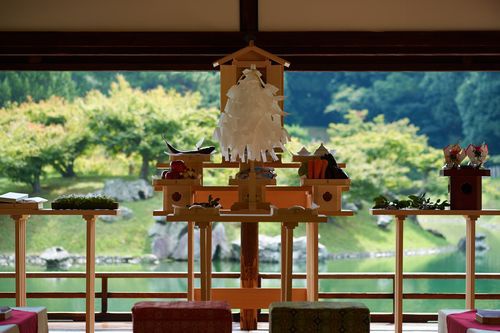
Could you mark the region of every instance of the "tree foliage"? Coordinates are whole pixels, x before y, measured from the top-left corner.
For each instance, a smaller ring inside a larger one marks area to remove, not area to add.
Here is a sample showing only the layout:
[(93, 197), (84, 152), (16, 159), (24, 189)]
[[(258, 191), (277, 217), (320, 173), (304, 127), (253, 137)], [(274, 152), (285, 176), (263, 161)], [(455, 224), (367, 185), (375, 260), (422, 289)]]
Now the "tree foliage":
[(430, 145), (441, 148), (450, 143), (461, 141), (467, 143), (485, 141), (493, 145), (498, 141), (493, 129), (482, 130), (485, 126), (500, 128), (498, 113), (499, 109), (495, 101), (498, 95), (499, 73), (422, 72), (418, 73), (409, 72), (353, 73), (346, 72), (332, 73), (301, 73), (287, 73), (287, 88), (285, 95), (292, 95), (286, 102), (286, 111), (291, 114), (288, 119), (298, 121), (307, 126), (324, 126), (332, 122), (344, 122), (343, 115), (352, 109), (358, 110), (369, 109), (371, 118), (383, 113), (388, 121), (407, 118), (420, 129), (418, 133), (427, 135)]
[(18, 181), (31, 185), (34, 193), (40, 192), (40, 180), (43, 173), (43, 168), (51, 163), (54, 156), (61, 153), (61, 139), (63, 138), (64, 130), (62, 126), (54, 124), (49, 125), (45, 125), (32, 122), (26, 115), (21, 113), (15, 114), (4, 109), (0, 111), (0, 140), (2, 143), (0, 146), (0, 172), (14, 181)]
[(427, 192), (436, 188), (429, 188), (436, 185), (426, 181), (441, 165), (441, 153), (436, 149), (429, 147), (425, 136), (418, 134), (418, 128), (411, 124), (407, 118), (387, 123), (383, 115), (377, 116), (371, 120), (367, 120), (368, 111), (350, 111), (345, 115), (346, 123), (330, 124), (328, 131), (330, 138), (329, 147), (336, 150), (339, 161), (347, 163), (347, 171), (353, 182), (349, 195), (356, 201), (370, 199), (382, 194), (412, 194), (420, 192)]
[(22, 114), (28, 118), (30, 122), (44, 126), (58, 125), (61, 131), (57, 149), (51, 150), (50, 165), (63, 177), (75, 177), (74, 165), (76, 158), (83, 154), (85, 150), (89, 147), (91, 132), (88, 126), (88, 117), (83, 111), (81, 98), (71, 102), (59, 97), (53, 96), (46, 100), (38, 102), (27, 102), (19, 105), (15, 104), (8, 108), (6, 112), (11, 112), (17, 114)]
[(456, 99), (462, 122), (465, 143), (474, 143), (477, 145), (483, 142), (490, 143), (489, 148), (491, 153), (500, 154), (500, 76), (495, 73), (472, 73), (460, 87)]
[(7, 72), (0, 72), (0, 107), (6, 106), (7, 104), (15, 102), (20, 103), (28, 101), (41, 101), (55, 95), (70, 100), (74, 98), (77, 93), (76, 84), (73, 80), (70, 72), (15, 72), (9, 71)]
[(200, 105), (206, 107), (217, 107), (219, 103), (219, 74), (216, 72), (73, 72), (72, 77), (77, 87), (79, 96), (83, 96), (92, 90), (97, 90), (104, 94), (108, 94), (110, 85), (115, 82), (118, 76), (122, 77), (129, 83), (131, 87), (146, 91), (155, 89), (161, 87), (166, 90), (175, 90), (181, 94), (185, 94), (189, 92), (198, 92), (202, 95)]
[(84, 101), (85, 108), (91, 116), (91, 126), (94, 132), (96, 143), (104, 146), (113, 153), (123, 153), (129, 156), (136, 154), (140, 156), (142, 163), (140, 176), (146, 179), (149, 175), (150, 163), (164, 156), (165, 146), (162, 136), (167, 137), (171, 143), (182, 147), (193, 146), (200, 138), (211, 136), (210, 132), (215, 127), (217, 111), (213, 109), (200, 108), (201, 97), (198, 93), (182, 95), (172, 90), (166, 91), (160, 87), (147, 91), (132, 88), (123, 76), (119, 76), (116, 82), (111, 84), (111, 88), (107, 96), (95, 90), (88, 94)]

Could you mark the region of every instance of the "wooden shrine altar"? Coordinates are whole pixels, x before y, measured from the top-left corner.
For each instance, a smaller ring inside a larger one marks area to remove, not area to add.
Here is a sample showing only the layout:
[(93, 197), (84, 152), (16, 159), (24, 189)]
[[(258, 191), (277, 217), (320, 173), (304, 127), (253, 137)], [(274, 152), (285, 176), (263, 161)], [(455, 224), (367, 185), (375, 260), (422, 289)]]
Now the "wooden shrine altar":
[[(300, 186), (277, 186), (275, 178), (258, 178), (254, 170), (270, 168), (299, 168), (305, 163), (322, 158), (324, 153), (305, 156), (296, 154), (290, 163), (283, 162), (279, 150), (274, 150), (277, 155), (267, 161), (228, 161), (224, 159), (218, 163), (211, 162), (210, 154), (170, 154), (170, 162), (180, 160), (197, 175), (192, 179), (154, 179), (153, 183), (155, 190), (163, 192), (163, 209), (154, 212), (154, 216), (165, 216), (167, 222), (187, 222), (188, 244), (188, 300), (225, 300), (234, 308), (241, 308), (241, 330), (257, 329), (257, 310), (267, 308), (272, 301), (306, 300), (313, 301), (318, 300), (318, 225), (327, 221), (327, 216), (351, 216), (353, 212), (341, 210), (341, 194), (349, 189), (350, 179), (342, 179), (315, 179), (301, 178)], [(224, 112), (228, 98), (227, 93), (230, 88), (236, 85), (244, 70), (250, 68), (258, 70), (263, 83), (273, 84), (278, 90), (278, 94), (282, 95), (284, 86), (283, 71), (288, 62), (257, 47), (251, 42), (249, 46), (217, 61), (213, 66), (221, 66), (221, 112)], [(226, 288), (216, 289), (211, 287), (211, 270), (212, 248), (211, 233), (213, 223), (235, 223), (241, 223), (241, 277), (240, 288)], [(281, 288), (260, 288), (258, 278), (259, 271), (258, 234), (258, 223), (281, 223)], [(293, 243), (293, 230), (300, 223), (306, 223), (307, 247), (307, 289), (292, 289)], [(230, 178), (226, 186), (206, 186), (203, 182), (203, 171), (211, 168), (230, 168), (241, 173), (250, 170), (247, 178)], [(194, 287), (194, 227), (200, 228), (200, 255), (201, 287), (198, 291)], [(193, 203), (206, 201), (209, 194), (214, 198), (220, 198), (221, 209), (194, 207), (190, 209)], [(168, 168), (169, 164), (159, 163), (158, 169)], [(334, 167), (342, 168), (346, 166), (340, 163)], [(283, 107), (282, 100), (278, 104)]]

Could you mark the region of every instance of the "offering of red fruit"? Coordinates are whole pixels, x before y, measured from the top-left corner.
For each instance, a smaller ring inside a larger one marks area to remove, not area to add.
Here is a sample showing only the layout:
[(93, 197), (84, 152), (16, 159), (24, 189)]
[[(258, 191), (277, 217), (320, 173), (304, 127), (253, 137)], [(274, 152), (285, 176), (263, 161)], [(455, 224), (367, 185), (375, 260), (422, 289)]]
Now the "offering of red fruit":
[(187, 166), (185, 164), (182, 160), (174, 160), (176, 161), (171, 161), (170, 164), (171, 171), (181, 174), (185, 172), (187, 170)]
[(170, 169), (162, 172), (162, 179), (180, 179), (184, 178), (183, 175), (188, 169), (184, 162), (181, 160), (170, 161)]
[(176, 172), (172, 171), (163, 171), (162, 176), (163, 179), (178, 179), (182, 178), (180, 174)]

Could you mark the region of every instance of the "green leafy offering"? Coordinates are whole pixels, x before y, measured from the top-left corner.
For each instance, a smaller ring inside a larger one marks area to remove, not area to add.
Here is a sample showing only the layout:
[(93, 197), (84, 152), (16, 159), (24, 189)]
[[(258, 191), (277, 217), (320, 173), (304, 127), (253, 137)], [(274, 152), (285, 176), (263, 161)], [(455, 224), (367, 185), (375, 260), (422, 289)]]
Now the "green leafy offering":
[(443, 210), (451, 205), (446, 200), (442, 201), (439, 198), (436, 202), (432, 202), (430, 198), (426, 198), (424, 193), (420, 195), (408, 195), (409, 200), (401, 200), (395, 199), (391, 201), (382, 195), (377, 196), (374, 200), (375, 205), (374, 205), (373, 209), (400, 209), (411, 208), (425, 210)]
[(64, 209), (89, 210), (94, 209), (118, 209), (118, 204), (113, 199), (106, 196), (100, 195), (65, 195), (59, 197), (52, 202), (52, 208), (57, 210)]
[(205, 208), (215, 208), (220, 206), (220, 198), (216, 198), (214, 199), (211, 194), (208, 197), (208, 202), (196, 203), (198, 202), (196, 202), (191, 205), (187, 205), (187, 207), (189, 207), (193, 205), (199, 205)]

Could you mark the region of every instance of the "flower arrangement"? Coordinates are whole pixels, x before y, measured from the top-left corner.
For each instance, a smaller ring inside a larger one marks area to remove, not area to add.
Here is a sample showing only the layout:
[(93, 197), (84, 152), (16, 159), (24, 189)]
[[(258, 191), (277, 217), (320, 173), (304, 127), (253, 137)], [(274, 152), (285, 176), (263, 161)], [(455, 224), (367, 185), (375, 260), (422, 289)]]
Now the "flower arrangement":
[(443, 149), (445, 160), (445, 164), (443, 169), (462, 168), (467, 166), (461, 165), (461, 164), (465, 157), (468, 157), (470, 161), (468, 167), (477, 168), (481, 168), (488, 156), (488, 146), (484, 143), (478, 146), (471, 144), (464, 150), (459, 144), (451, 144), (447, 146)]
[(470, 144), (467, 148), (465, 152), (467, 156), (468, 156), (470, 161), (469, 165), (476, 168), (480, 168), (483, 164), (487, 158), (488, 154), (488, 146), (484, 143), (481, 145), (477, 146)]
[(456, 144), (451, 144), (447, 146), (443, 149), (445, 160), (445, 164), (444, 168), (446, 169), (455, 168), (459, 167), (461, 163), (464, 159), (467, 156), (461, 147), (458, 143)]

